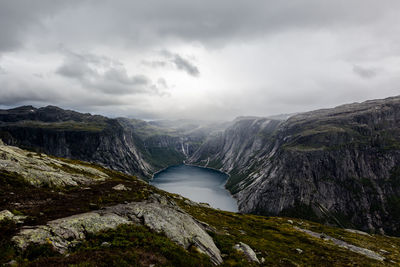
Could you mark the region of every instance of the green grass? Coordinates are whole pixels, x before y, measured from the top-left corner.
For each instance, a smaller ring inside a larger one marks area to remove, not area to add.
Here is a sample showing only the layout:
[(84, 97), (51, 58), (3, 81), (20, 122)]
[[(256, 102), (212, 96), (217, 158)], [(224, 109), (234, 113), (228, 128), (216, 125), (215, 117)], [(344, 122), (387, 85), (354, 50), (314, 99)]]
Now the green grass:
[(105, 122), (79, 122), (73, 121), (55, 122), (51, 122), (29, 121), (23, 121), (21, 122), (16, 123), (12, 124), (8, 124), (11, 126), (26, 127), (35, 128), (41, 128), (57, 130), (64, 131), (81, 131), (98, 132), (103, 130), (107, 127), (107, 123)]
[[(46, 248), (30, 249), (29, 253), (25, 253), (23, 256), (35, 254), (37, 259), (29, 264), (38, 266), (42, 265), (58, 265), (93, 266), (148, 266), (152, 264), (159, 266), (212, 266), (209, 258), (193, 249), (186, 250), (173, 242), (164, 235), (154, 232), (143, 226), (131, 225), (124, 225), (112, 230), (104, 231), (94, 235), (89, 235), (85, 241), (76, 247), (69, 253), (68, 257), (54, 254)], [(41, 251), (43, 254), (36, 254)], [(27, 259), (32, 260), (32, 258)]]
[[(256, 252), (259, 258), (264, 257), (266, 266), (297, 266), (294, 264), (299, 264), (302, 266), (329, 266), (383, 266), (384, 264), (333, 245), (329, 242), (310, 237), (294, 229), (292, 225), (287, 222), (287, 219), (278, 217), (265, 217), (253, 215), (243, 215), (213, 210), (200, 207), (193, 207), (180, 202), (181, 207), (187, 211), (193, 216), (203, 221), (216, 228), (216, 232), (212, 234), (217, 245), (225, 255), (223, 266), (241, 266), (243, 257), (238, 257), (237, 253), (232, 249), (232, 245), (241, 241), (251, 246)], [(400, 239), (374, 235), (368, 237), (354, 238), (361, 236), (350, 233), (339, 228), (330, 227), (307, 221), (292, 219), (295, 225), (321, 233), (325, 233), (353, 244), (368, 248), (378, 252), (381, 248), (390, 252), (390, 255), (384, 256), (399, 262), (400, 257)], [(296, 253), (296, 247), (303, 250), (302, 254)]]
[(184, 155), (173, 148), (166, 148), (152, 147), (147, 149), (147, 150), (149, 154), (148, 161), (155, 167), (160, 169), (163, 168), (173, 165), (181, 164), (185, 158), (185, 156)]

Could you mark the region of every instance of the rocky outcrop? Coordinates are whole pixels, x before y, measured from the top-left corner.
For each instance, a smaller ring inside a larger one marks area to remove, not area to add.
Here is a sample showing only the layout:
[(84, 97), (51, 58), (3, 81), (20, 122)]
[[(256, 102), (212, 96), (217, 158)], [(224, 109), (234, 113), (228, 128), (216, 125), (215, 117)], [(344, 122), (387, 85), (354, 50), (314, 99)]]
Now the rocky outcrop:
[(8, 146), (0, 143), (0, 174), (6, 174), (20, 177), (30, 184), (38, 187), (42, 186), (57, 187), (74, 186), (91, 184), (91, 183), (103, 181), (108, 178), (108, 175), (94, 168), (78, 164), (70, 164), (65, 161), (42, 154), (31, 152), (12, 146)]
[(216, 265), (222, 263), (222, 258), (219, 250), (214, 243), (212, 238), (206, 233), (201, 224), (179, 208), (172, 202), (162, 199), (161, 201), (159, 196), (152, 199), (157, 199), (157, 201), (147, 202), (135, 202), (108, 207), (102, 210), (85, 213), (51, 221), (44, 225), (32, 227), (25, 227), (12, 239), (21, 249), (25, 249), (29, 244), (50, 244), (59, 252), (64, 253), (69, 249), (85, 238), (89, 234), (97, 233), (103, 230), (113, 229), (122, 224), (139, 224), (144, 225), (157, 232), (163, 233), (173, 241), (186, 249), (193, 246), (210, 257), (212, 262)]
[(260, 263), (256, 255), (256, 254), (251, 247), (246, 244), (242, 242), (239, 242), (239, 244), (236, 244), (234, 247), (234, 249), (239, 251), (244, 254), (249, 262), (253, 262)]
[(239, 121), (220, 136), (206, 142), (190, 160), (194, 164), (208, 164), (229, 173), (231, 177), (227, 185), (229, 190), (235, 194), (241, 212), (271, 215), (284, 215), (304, 218), (362, 230), (400, 235), (399, 221), (400, 217), (400, 150), (400, 96), (386, 99), (370, 101), (294, 115), (285, 121), (274, 124), (275, 128), (261, 127), (256, 125), (272, 125), (268, 119), (252, 118)]
[(334, 244), (340, 247), (347, 249), (351, 251), (365, 256), (372, 259), (379, 261), (384, 261), (385, 259), (384, 257), (377, 253), (368, 249), (359, 247), (348, 243), (344, 241), (337, 239), (327, 235), (318, 233), (305, 229), (300, 228), (295, 226), (294, 228), (299, 231), (303, 232), (313, 237), (322, 239), (327, 241), (331, 241)]
[(0, 222), (1, 222), (5, 220), (10, 220), (14, 222), (15, 223), (23, 223), (27, 216), (21, 215), (15, 215), (11, 212), (8, 210), (4, 210), (0, 211)]

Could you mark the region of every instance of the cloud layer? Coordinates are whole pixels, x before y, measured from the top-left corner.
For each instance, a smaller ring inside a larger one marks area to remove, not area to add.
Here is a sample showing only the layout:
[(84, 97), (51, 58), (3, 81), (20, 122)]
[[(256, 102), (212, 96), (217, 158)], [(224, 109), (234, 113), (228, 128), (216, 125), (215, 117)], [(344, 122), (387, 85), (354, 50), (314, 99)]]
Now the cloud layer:
[(22, 104), (44, 105), (49, 104), (110, 115), (120, 115), (154, 119), (158, 118), (187, 117), (210, 119), (230, 119), (239, 115), (264, 115), (301, 111), (399, 94), (400, 70), (400, 34), (400, 1), (350, 0), (327, 1), (313, 0), (283, 1), (229, 0), (211, 1), (158, 0), (138, 1), (116, 0), (53, 1), (5, 0), (0, 3), (0, 106), (10, 107)]

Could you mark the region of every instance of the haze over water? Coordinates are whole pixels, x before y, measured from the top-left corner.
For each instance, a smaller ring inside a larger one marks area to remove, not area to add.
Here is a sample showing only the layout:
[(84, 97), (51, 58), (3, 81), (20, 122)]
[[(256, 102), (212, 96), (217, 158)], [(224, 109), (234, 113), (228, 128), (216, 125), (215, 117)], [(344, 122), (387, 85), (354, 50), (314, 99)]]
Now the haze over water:
[(151, 182), (151, 184), (163, 190), (173, 193), (179, 194), (192, 200), (198, 202), (202, 202), (209, 203), (214, 208), (218, 208), (222, 210), (237, 212), (238, 210), (236, 201), (225, 188), (224, 186), (229, 176), (216, 170), (185, 165), (183, 164), (176, 166), (172, 166), (156, 174)]

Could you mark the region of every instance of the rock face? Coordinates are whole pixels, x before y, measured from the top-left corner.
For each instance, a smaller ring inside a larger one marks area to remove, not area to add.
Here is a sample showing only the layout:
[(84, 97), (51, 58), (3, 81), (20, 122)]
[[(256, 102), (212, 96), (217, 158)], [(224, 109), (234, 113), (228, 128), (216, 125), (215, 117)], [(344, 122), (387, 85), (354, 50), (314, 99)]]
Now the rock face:
[(190, 159), (190, 163), (213, 166), (232, 175), (227, 186), (238, 200), (240, 212), (251, 213), (296, 216), (365, 230), (382, 232), (399, 235), (400, 201), (400, 97), (391, 98), (347, 105), (295, 115), (285, 121), (279, 122), (257, 118), (242, 119), (218, 137), (208, 140)]
[(122, 118), (112, 119), (97, 115), (85, 114), (50, 106), (37, 109), (31, 106), (24, 106), (13, 109), (0, 110), (0, 138), (7, 144), (30, 149), (59, 157), (76, 159), (96, 163), (115, 170), (138, 176), (145, 179), (150, 179), (153, 173), (168, 166), (181, 163), (196, 151), (209, 133), (223, 128), (224, 124), (208, 124), (204, 126), (200, 123), (192, 123), (188, 121), (158, 122), (147, 122), (139, 120)]
[(281, 121), (266, 118), (244, 117), (240, 117), (233, 122), (233, 124), (224, 131), (214, 136), (210, 136), (203, 144), (188, 160), (188, 162), (207, 167), (216, 168), (231, 175), (226, 186), (233, 193), (240, 191), (243, 187), (241, 184), (243, 179), (250, 173), (257, 164), (257, 160), (266, 156), (274, 147), (273, 135)]
[(149, 177), (152, 172), (151, 167), (143, 158), (140, 152), (140, 141), (130, 132), (125, 130), (120, 123), (116, 120), (97, 115), (84, 114), (51, 106), (37, 109), (31, 106), (24, 106), (18, 108), (7, 110), (0, 110), (0, 137), (5, 143), (25, 148), (34, 149), (44, 153), (61, 157), (77, 159), (97, 163), (115, 170), (138, 175), (144, 177)]
[(151, 164), (156, 169), (161, 169), (173, 165), (180, 164), (195, 152), (210, 133), (218, 131), (225, 128), (225, 123), (215, 123), (199, 122), (187, 120), (161, 121), (146, 122), (134, 119), (118, 118), (118, 122), (127, 130), (132, 132), (142, 141), (142, 150), (145, 160)]
[(57, 250), (64, 253), (78, 242), (84, 239), (87, 234), (92, 234), (104, 230), (116, 228), (118, 225), (127, 224), (142, 224), (159, 233), (163, 233), (173, 241), (186, 249), (193, 245), (201, 252), (207, 254), (215, 265), (222, 263), (222, 259), (219, 250), (214, 243), (212, 238), (208, 235), (199, 223), (172, 203), (165, 200), (160, 201), (146, 202), (136, 202), (108, 207), (102, 210), (85, 213), (51, 221), (44, 225), (25, 228), (16, 235), (13, 240), (21, 249), (25, 249), (29, 244), (50, 244)]

